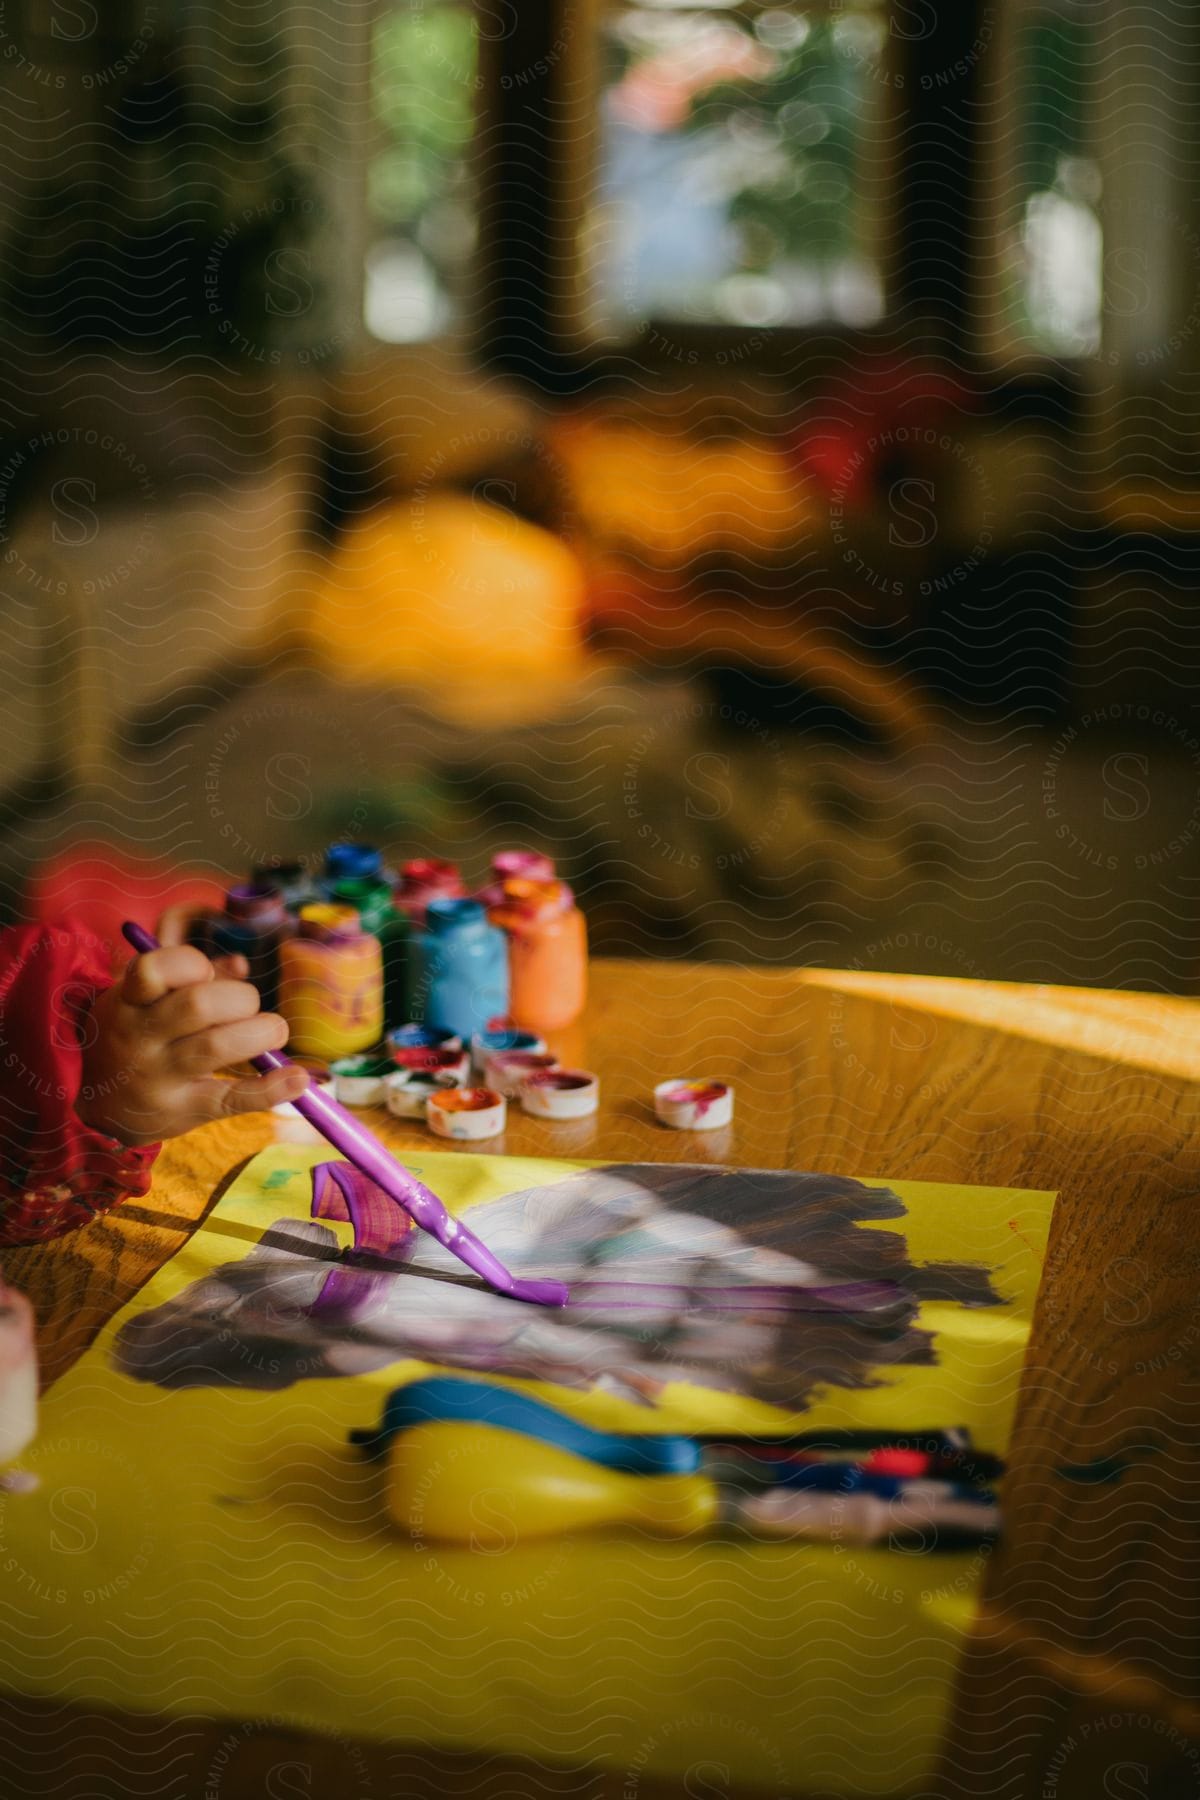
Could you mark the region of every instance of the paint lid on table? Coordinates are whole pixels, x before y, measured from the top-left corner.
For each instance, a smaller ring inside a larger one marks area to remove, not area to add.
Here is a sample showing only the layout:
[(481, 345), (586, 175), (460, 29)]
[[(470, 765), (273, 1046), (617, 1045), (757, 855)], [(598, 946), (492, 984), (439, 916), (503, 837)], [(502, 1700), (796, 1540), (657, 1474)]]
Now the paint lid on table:
[(459, 1050), (463, 1048), (461, 1035), (418, 1022), (409, 1022), (396, 1027), (387, 1034), (387, 1042), (391, 1050), (424, 1048), (433, 1049)]
[(448, 1138), (463, 1140), (480, 1140), (496, 1136), (506, 1128), (507, 1104), (504, 1096), (486, 1087), (478, 1086), (442, 1090), (429, 1096), (426, 1102), (426, 1121), (435, 1134)]
[(654, 1108), (659, 1121), (673, 1129), (686, 1130), (715, 1129), (730, 1124), (733, 1114), (733, 1088), (728, 1084), (717, 1080), (674, 1077), (660, 1083), (654, 1088)]
[(558, 1068), (558, 1057), (552, 1053), (523, 1050), (506, 1050), (487, 1054), (484, 1059), (484, 1078), (486, 1083), (509, 1098), (516, 1097), (524, 1080), (535, 1074)]
[(465, 1085), (469, 1079), (471, 1068), (470, 1054), (462, 1048), (430, 1048), (413, 1046), (390, 1050), (390, 1068), (411, 1071), (441, 1072), (453, 1078), (457, 1085)]
[(436, 1092), (460, 1086), (454, 1072), (446, 1069), (414, 1067), (395, 1069), (384, 1080), (384, 1099), (388, 1111), (396, 1117), (422, 1119), (426, 1118), (426, 1101)]
[(539, 1054), (546, 1052), (547, 1044), (541, 1037), (504, 1019), (491, 1019), (484, 1030), (473, 1035), (471, 1045), (476, 1067), (484, 1071), (489, 1058), (500, 1053), (514, 1051), (527, 1051)]
[(599, 1102), (599, 1078), (589, 1071), (555, 1068), (531, 1073), (520, 1085), (519, 1094), (523, 1109), (531, 1115), (549, 1119), (571, 1119), (587, 1116), (597, 1111)]
[(370, 1107), (382, 1104), (384, 1100), (384, 1079), (394, 1071), (395, 1065), (390, 1056), (382, 1057), (372, 1053), (338, 1058), (329, 1065), (334, 1087), (334, 1096), (339, 1103), (353, 1107)]

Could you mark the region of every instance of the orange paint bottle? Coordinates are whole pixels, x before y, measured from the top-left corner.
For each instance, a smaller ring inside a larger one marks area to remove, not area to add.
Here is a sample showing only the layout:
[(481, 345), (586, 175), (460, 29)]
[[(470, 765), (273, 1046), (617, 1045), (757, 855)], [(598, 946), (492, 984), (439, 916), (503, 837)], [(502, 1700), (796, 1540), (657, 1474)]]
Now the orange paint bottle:
[(358, 913), (352, 908), (321, 902), (300, 908), (299, 935), (279, 946), (279, 1010), (290, 1026), (288, 1048), (292, 1053), (328, 1061), (369, 1048), (379, 1041), (383, 1032), (383, 992), (382, 949), (378, 938), (361, 930)]
[(520, 1026), (540, 1032), (561, 1028), (576, 1019), (585, 1007), (587, 990), (587, 940), (585, 919), (563, 882), (512, 878), (504, 882), (502, 902), (491, 909), (488, 916), (508, 934), (510, 977), (510, 1017)]

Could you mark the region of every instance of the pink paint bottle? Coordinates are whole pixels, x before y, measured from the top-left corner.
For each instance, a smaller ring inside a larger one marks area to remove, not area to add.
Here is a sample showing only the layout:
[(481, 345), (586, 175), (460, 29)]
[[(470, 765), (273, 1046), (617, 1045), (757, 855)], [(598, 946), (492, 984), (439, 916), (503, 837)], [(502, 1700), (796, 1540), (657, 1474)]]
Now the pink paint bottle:
[(292, 1053), (328, 1061), (372, 1047), (383, 1034), (383, 982), (382, 949), (378, 938), (362, 930), (356, 910), (324, 902), (301, 907), (298, 936), (279, 945), (279, 1010), (290, 1026), (289, 1047)]
[(415, 926), (424, 926), (427, 906), (432, 899), (451, 899), (465, 896), (466, 891), (458, 865), (450, 861), (436, 858), (414, 858), (402, 863), (393, 901), (395, 909), (406, 914)]
[[(475, 897), (488, 908), (501, 906), (504, 901), (504, 883), (512, 878), (538, 882), (552, 882), (557, 879), (554, 860), (543, 853), (525, 850), (509, 850), (496, 853), (491, 859), (489, 880)], [(564, 905), (569, 905), (574, 897), (565, 883), (560, 883), (564, 897)]]
[(573, 1022), (585, 1008), (587, 989), (587, 940), (585, 919), (561, 881), (536, 881), (514, 876), (504, 881), (502, 900), (488, 915), (508, 935), (510, 970), (510, 1017), (519, 1025), (538, 1032), (551, 1031)]

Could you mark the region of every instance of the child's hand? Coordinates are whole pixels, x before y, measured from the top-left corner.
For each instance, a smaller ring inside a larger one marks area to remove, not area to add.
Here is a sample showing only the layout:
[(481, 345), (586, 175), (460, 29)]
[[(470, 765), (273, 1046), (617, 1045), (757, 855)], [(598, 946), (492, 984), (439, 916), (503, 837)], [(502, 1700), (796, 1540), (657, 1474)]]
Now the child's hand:
[(297, 1067), (233, 1080), (215, 1079), (215, 1071), (285, 1045), (289, 1029), (278, 1014), (260, 1014), (258, 993), (245, 981), (224, 979), (198, 949), (179, 944), (134, 957), (114, 986), (96, 998), (84, 1029), (83, 1084), (75, 1109), (84, 1123), (130, 1145), (154, 1142), (223, 1116), (265, 1109), (298, 1096), (308, 1084), (305, 1072)]

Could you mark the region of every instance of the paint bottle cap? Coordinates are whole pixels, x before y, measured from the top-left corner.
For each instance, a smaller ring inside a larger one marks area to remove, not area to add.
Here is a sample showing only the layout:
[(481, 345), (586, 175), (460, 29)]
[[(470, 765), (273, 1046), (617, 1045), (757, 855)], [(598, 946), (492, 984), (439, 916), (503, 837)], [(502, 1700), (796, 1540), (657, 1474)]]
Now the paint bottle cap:
[(476, 1067), (483, 1073), (489, 1057), (506, 1051), (527, 1051), (540, 1054), (547, 1050), (547, 1043), (535, 1033), (514, 1025), (507, 1020), (491, 1020), (486, 1028), (472, 1037), (471, 1046)]
[(359, 914), (354, 908), (323, 902), (315, 902), (301, 908), (298, 916), (300, 936), (320, 941), (331, 941), (362, 936)]
[(225, 898), (225, 913), (229, 918), (248, 923), (267, 924), (283, 920), (286, 915), (282, 892), (274, 885), (256, 882), (236, 885), (227, 890)]
[(327, 848), (325, 862), (325, 876), (331, 882), (347, 878), (379, 877), (382, 873), (382, 855), (377, 847), (351, 842), (333, 844)]
[(452, 1077), (456, 1085), (465, 1085), (470, 1078), (471, 1060), (469, 1053), (462, 1049), (403, 1046), (391, 1049), (389, 1067), (405, 1070), (438, 1071)]
[(487, 1054), (484, 1059), (484, 1079), (486, 1084), (510, 1098), (517, 1098), (522, 1082), (529, 1076), (559, 1067), (558, 1059), (553, 1053), (522, 1050), (507, 1050)]
[(485, 917), (485, 910), (478, 901), (464, 897), (453, 897), (441, 895), (430, 900), (425, 911), (426, 928), (434, 932), (440, 932), (483, 921)]
[(330, 1065), (330, 1072), (333, 1078), (334, 1096), (339, 1103), (353, 1107), (370, 1107), (382, 1104), (384, 1099), (383, 1079), (396, 1067), (390, 1057), (383, 1058), (371, 1053), (336, 1059)]
[(424, 1119), (426, 1115), (426, 1102), (436, 1092), (461, 1085), (452, 1073), (444, 1069), (415, 1067), (395, 1069), (384, 1080), (384, 1098), (388, 1111), (397, 1117)]
[(293, 910), (317, 897), (312, 875), (306, 864), (298, 859), (274, 858), (257, 865), (252, 869), (251, 885), (258, 888), (273, 887), (280, 891), (285, 906)]
[(497, 853), (491, 859), (489, 880), (476, 896), (489, 909), (502, 908), (506, 903), (505, 886), (508, 881), (518, 879), (538, 883), (556, 883), (560, 893), (559, 907), (567, 911), (574, 902), (573, 890), (565, 883), (558, 879), (554, 860), (545, 854), (533, 851), (511, 850)]
[(430, 857), (408, 859), (400, 865), (401, 882), (415, 886), (447, 889), (461, 885), (461, 872), (459, 866), (451, 860)]
[(570, 891), (563, 882), (556, 880), (532, 880), (522, 877), (512, 877), (504, 881), (501, 901), (492, 911), (493, 921), (518, 930), (524, 925), (554, 916), (569, 909), (572, 899)]
[(733, 1115), (733, 1088), (728, 1084), (717, 1080), (676, 1077), (660, 1083), (654, 1088), (654, 1106), (657, 1117), (664, 1124), (674, 1129), (695, 1130), (715, 1129), (729, 1124)]
[(491, 859), (491, 874), (496, 881), (501, 883), (516, 876), (537, 881), (550, 881), (555, 879), (556, 872), (554, 860), (543, 853), (527, 850), (510, 850), (496, 853)]
[(252, 886), (276, 886), (282, 891), (309, 880), (309, 873), (305, 864), (298, 859), (272, 858), (254, 866), (252, 870)]
[(426, 1102), (426, 1121), (437, 1136), (462, 1140), (479, 1140), (496, 1136), (505, 1129), (508, 1104), (503, 1096), (486, 1087), (465, 1087), (440, 1091), (429, 1096)]
[(530, 1073), (520, 1084), (519, 1092), (522, 1108), (531, 1115), (551, 1119), (569, 1119), (583, 1117), (596, 1112), (599, 1104), (599, 1078), (591, 1072), (557, 1068)]
[(387, 1034), (387, 1042), (393, 1051), (404, 1048), (423, 1048), (462, 1049), (462, 1039), (460, 1035), (418, 1022), (409, 1022), (396, 1027)]

